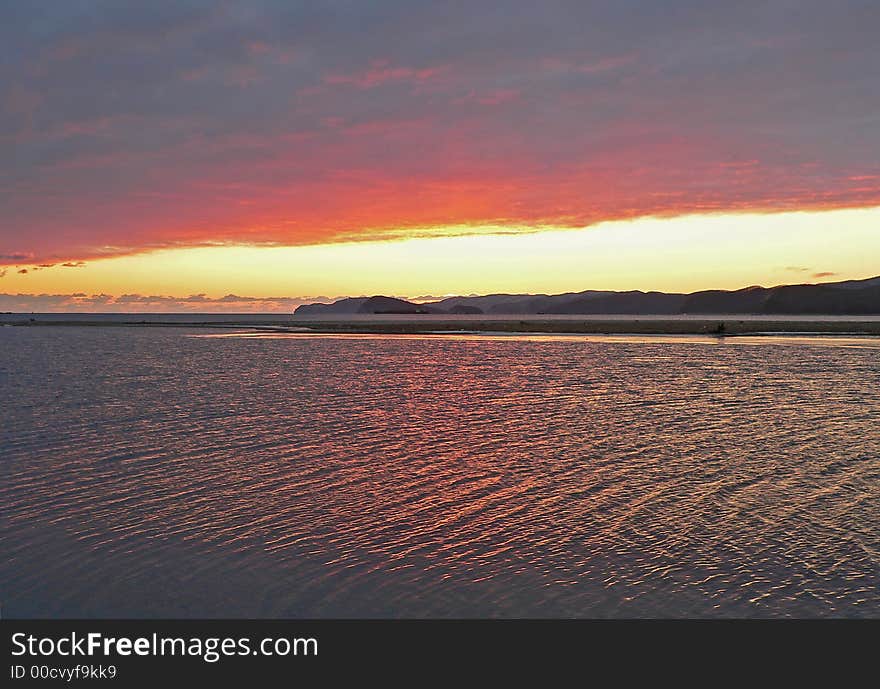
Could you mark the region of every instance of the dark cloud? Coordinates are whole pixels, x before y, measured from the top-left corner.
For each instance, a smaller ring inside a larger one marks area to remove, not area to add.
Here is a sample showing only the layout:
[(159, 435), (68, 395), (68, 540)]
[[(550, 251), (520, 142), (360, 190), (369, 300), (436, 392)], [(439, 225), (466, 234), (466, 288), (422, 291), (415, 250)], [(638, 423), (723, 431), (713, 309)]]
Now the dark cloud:
[(876, 135), (880, 96), (880, 5), (869, 0), (736, 3), (550, 0), (540, 3), (289, 2), (285, 0), (228, 3), (170, 0), (139, 4), (94, 0), (68, 0), (62, 3), (7, 2), (0, 6), (0, 246), (0, 263), (59, 262), (147, 249), (228, 242), (298, 244), (377, 237), (395, 231), (453, 223), (505, 223), (526, 229), (544, 224), (581, 225), (604, 219), (695, 211), (812, 208), (880, 204), (880, 140)]
[(819, 278), (834, 277), (838, 276), (838, 273), (829, 271), (824, 271), (822, 272), (817, 272), (812, 274), (812, 278)]

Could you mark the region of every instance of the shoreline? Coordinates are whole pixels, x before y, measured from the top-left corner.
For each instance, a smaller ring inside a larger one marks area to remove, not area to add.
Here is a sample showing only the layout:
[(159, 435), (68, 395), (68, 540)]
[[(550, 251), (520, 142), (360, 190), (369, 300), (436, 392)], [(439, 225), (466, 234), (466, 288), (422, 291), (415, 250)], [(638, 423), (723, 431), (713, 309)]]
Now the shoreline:
[(727, 320), (713, 319), (679, 320), (635, 317), (631, 319), (575, 320), (570, 321), (550, 320), (527, 320), (515, 319), (500, 321), (466, 321), (453, 319), (421, 324), (417, 322), (385, 322), (379, 323), (343, 322), (326, 323), (301, 321), (295, 324), (299, 327), (308, 327), (314, 331), (395, 334), (423, 334), (454, 331), (549, 334), (668, 335), (722, 335), (787, 333), (855, 335), (880, 335), (880, 322), (864, 321), (816, 321), (806, 319), (802, 321)]
[(358, 334), (404, 334), (435, 335), (488, 332), (528, 334), (689, 335), (841, 335), (880, 336), (880, 321), (850, 320), (815, 320), (727, 319), (713, 318), (684, 320), (653, 318), (562, 320), (526, 320), (514, 318), (507, 320), (469, 320), (457, 319), (422, 321), (415, 320), (399, 321), (328, 320), (285, 319), (245, 322), (232, 320), (212, 322), (160, 321), (131, 320), (125, 321), (93, 320), (43, 320), (29, 317), (3, 322), (2, 326), (21, 327), (136, 327), (155, 328), (246, 329), (255, 331), (327, 334), (341, 333)]

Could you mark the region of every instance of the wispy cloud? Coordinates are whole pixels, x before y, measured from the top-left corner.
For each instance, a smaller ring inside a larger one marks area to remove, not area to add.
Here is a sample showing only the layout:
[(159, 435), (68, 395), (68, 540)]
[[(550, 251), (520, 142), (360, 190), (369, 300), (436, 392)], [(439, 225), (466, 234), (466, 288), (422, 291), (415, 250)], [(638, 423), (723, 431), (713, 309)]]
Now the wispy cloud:
[(432, 66), (419, 68), (392, 65), (386, 60), (376, 60), (367, 69), (349, 74), (331, 74), (324, 77), (324, 81), (329, 84), (337, 84), (352, 85), (364, 89), (373, 88), (388, 83), (410, 82), (415, 84), (419, 84), (434, 80), (443, 75), (447, 71), (445, 67), (441, 66), (436, 67)]
[(195, 294), (183, 297), (163, 295), (122, 294), (116, 296), (104, 293), (94, 294), (78, 292), (66, 294), (44, 294), (0, 293), (0, 311), (23, 312), (108, 312), (135, 313), (143, 312), (256, 313), (291, 313), (301, 303), (330, 302), (337, 299), (324, 296), (307, 297), (273, 296), (264, 297), (229, 294), (219, 297), (211, 297), (204, 294)]

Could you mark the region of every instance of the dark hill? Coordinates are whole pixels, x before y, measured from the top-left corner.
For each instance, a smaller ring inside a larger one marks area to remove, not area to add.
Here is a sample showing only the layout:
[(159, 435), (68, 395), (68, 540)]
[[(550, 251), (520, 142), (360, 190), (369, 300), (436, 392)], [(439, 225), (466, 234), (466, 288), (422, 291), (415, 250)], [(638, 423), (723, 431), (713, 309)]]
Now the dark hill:
[(553, 314), (650, 314), (654, 315), (679, 313), (686, 295), (678, 294), (669, 294), (657, 292), (635, 292), (609, 293), (580, 298), (567, 301), (549, 308), (546, 312)]
[(354, 298), (344, 298), (330, 304), (321, 303), (305, 304), (299, 306), (295, 311), (295, 315), (301, 316), (314, 315), (348, 314), (357, 313), (362, 304), (367, 301), (367, 297), (356, 297)]
[(477, 306), (465, 304), (457, 304), (448, 309), (448, 313), (460, 315), (479, 315), (485, 312)]
[(771, 290), (764, 305), (764, 313), (791, 314), (822, 314), (835, 315), (860, 314), (864, 315), (880, 313), (880, 286), (857, 289), (851, 288), (835, 288), (822, 285), (803, 285), (779, 287)]
[(401, 299), (384, 296), (373, 296), (364, 301), (358, 309), (357, 313), (364, 314), (416, 314), (443, 313), (443, 311), (434, 307), (409, 302)]
[(411, 314), (477, 314), (484, 313), (496, 315), (557, 314), (578, 314), (673, 315), (677, 314), (836, 315), (880, 315), (880, 277), (863, 280), (853, 280), (836, 283), (789, 285), (773, 287), (750, 287), (734, 291), (708, 290), (687, 294), (633, 291), (622, 292), (602, 291), (588, 291), (556, 295), (498, 294), (484, 296), (452, 297), (431, 303), (417, 304), (396, 298), (381, 296), (342, 299), (332, 304), (312, 304), (300, 306), (295, 312), (296, 316), (386, 313)]
[(701, 314), (754, 314), (763, 313), (765, 303), (771, 290), (760, 287), (751, 287), (735, 291), (710, 290), (697, 292), (686, 296), (681, 305), (680, 313)]

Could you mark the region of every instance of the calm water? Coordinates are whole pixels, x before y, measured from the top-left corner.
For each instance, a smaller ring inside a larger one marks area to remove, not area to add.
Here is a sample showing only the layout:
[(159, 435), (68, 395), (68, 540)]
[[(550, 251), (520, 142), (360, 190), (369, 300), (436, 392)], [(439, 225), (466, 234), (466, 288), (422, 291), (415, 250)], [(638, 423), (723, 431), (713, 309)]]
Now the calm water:
[(248, 325), (267, 323), (296, 325), (305, 322), (420, 322), (429, 323), (433, 322), (538, 321), (621, 321), (644, 320), (677, 321), (701, 321), (706, 320), (820, 322), (880, 322), (880, 315), (865, 314), (855, 315), (821, 315), (805, 314), (797, 315), (775, 314), (770, 315), (750, 314), (669, 314), (662, 315), (640, 314), (397, 314), (352, 314), (318, 315), (294, 318), (290, 313), (209, 314), (199, 313), (0, 313), (0, 323), (16, 323), (33, 319), (39, 322), (154, 323), (194, 324), (229, 323)]
[(184, 329), (0, 328), (0, 505), (0, 599), (4, 616), (880, 616), (880, 340), (849, 338), (678, 338), (314, 336), (200, 337)]

